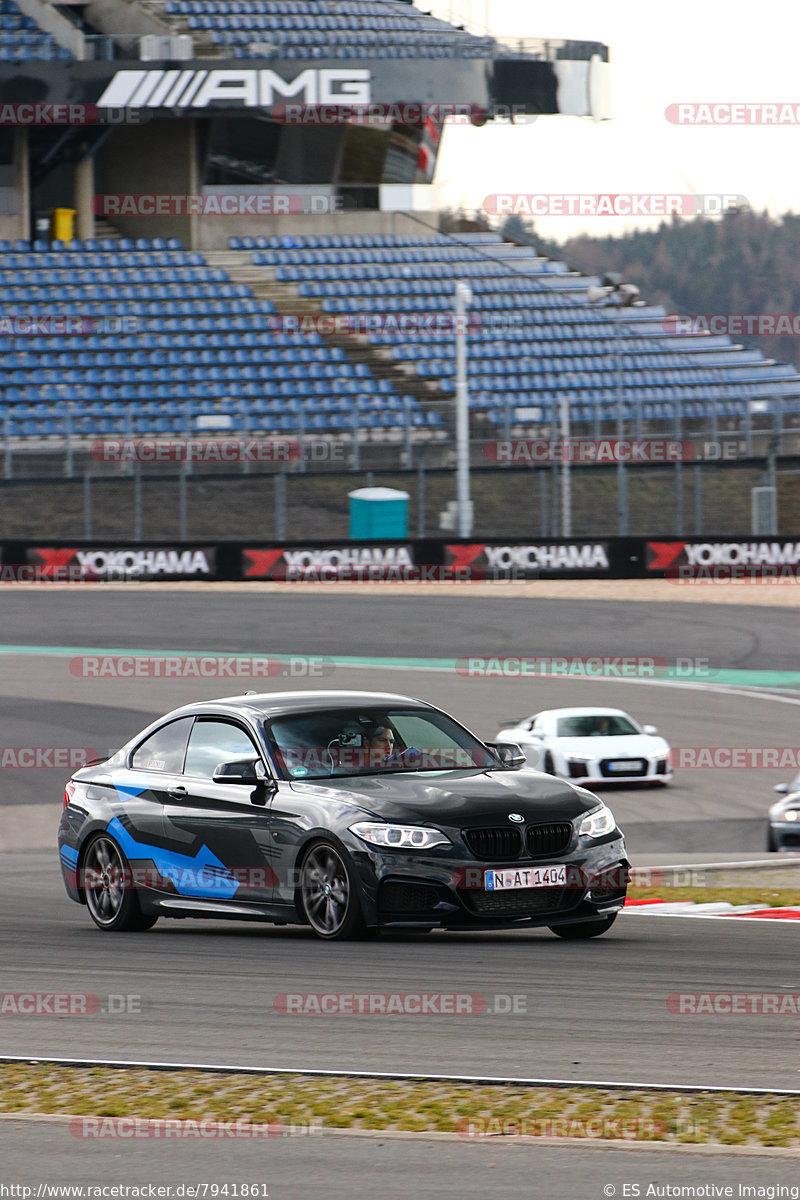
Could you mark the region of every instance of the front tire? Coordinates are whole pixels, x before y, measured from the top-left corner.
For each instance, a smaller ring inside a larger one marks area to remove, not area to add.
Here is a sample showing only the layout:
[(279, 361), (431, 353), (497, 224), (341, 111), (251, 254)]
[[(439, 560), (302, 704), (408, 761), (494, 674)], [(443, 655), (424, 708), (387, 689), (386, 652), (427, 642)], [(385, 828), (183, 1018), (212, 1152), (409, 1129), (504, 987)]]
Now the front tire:
[(614, 924), (617, 914), (614, 913), (601, 919), (554, 926), (549, 927), (554, 934), (566, 940), (584, 940), (602, 935)]
[(774, 831), (771, 826), (768, 826), (766, 848), (769, 853), (777, 853), (778, 847), (777, 839)]
[(548, 774), (555, 776), (557, 774), (555, 768), (554, 761), (551, 753), (548, 751), (545, 755), (543, 765), (543, 771)]
[(354, 873), (339, 850), (329, 842), (317, 842), (310, 848), (303, 861), (300, 873), (300, 898), (303, 914), (316, 935), (325, 940), (353, 940), (363, 937), (367, 932)]
[(108, 932), (140, 932), (151, 928), (157, 921), (157, 916), (143, 914), (140, 907), (139, 900), (133, 888), (130, 869), (125, 855), (114, 839), (107, 834), (100, 834), (91, 839), (84, 853), (82, 871), (84, 882), (84, 893), (90, 916), (99, 929)]

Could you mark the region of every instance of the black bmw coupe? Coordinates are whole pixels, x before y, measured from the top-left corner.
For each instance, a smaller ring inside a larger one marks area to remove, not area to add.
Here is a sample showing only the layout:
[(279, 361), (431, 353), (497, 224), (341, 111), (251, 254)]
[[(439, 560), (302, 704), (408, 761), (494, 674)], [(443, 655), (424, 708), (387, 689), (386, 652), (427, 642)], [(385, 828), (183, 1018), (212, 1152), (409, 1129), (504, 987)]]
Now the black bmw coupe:
[(66, 785), (58, 838), (61, 866), (69, 897), (86, 906), (96, 926), (107, 931), (143, 931), (162, 918), (225, 918), (308, 925), (323, 939), (354, 938), (378, 929), (491, 929), (546, 926), (563, 938), (586, 939), (608, 931), (625, 899), (629, 871), (623, 837), (610, 810), (589, 790), (524, 767), (524, 754), (512, 744), (484, 743), (444, 712), (420, 700), (392, 694), (338, 691), (302, 691), (229, 697), (179, 708), (149, 725), (106, 761), (78, 770)]

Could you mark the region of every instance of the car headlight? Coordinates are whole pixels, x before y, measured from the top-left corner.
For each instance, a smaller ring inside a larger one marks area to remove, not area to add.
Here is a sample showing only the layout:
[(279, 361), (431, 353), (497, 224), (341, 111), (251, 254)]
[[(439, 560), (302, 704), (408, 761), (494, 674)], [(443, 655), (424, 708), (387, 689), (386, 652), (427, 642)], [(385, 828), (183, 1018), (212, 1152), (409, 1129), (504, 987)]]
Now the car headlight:
[(449, 839), (440, 831), (433, 828), (383, 823), (360, 822), (349, 827), (350, 831), (358, 837), (372, 845), (388, 848), (409, 849), (429, 849), (438, 846), (451, 844)]
[(578, 831), (580, 836), (596, 838), (603, 836), (613, 831), (616, 826), (614, 815), (608, 807), (603, 805), (593, 810), (583, 818)]
[(794, 822), (800, 820), (800, 810), (791, 809), (785, 811), (782, 815), (783, 820)]

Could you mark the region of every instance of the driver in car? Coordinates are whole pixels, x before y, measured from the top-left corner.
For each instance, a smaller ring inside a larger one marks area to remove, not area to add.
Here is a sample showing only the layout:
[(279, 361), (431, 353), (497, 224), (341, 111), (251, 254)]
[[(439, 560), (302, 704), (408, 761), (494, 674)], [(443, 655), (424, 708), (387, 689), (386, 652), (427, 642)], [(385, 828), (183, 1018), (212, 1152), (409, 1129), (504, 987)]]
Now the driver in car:
[(367, 753), (370, 766), (385, 766), (393, 754), (395, 739), (394, 733), (389, 725), (375, 727), (363, 740), (363, 746)]

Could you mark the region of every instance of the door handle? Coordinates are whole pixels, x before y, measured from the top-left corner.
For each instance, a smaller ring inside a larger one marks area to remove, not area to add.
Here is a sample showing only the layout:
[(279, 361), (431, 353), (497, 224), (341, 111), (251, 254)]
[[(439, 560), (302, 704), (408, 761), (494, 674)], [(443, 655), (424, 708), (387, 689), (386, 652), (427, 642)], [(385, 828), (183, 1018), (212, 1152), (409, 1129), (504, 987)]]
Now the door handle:
[(176, 799), (183, 799), (188, 796), (188, 792), (185, 786), (181, 785), (168, 790), (168, 795)]

